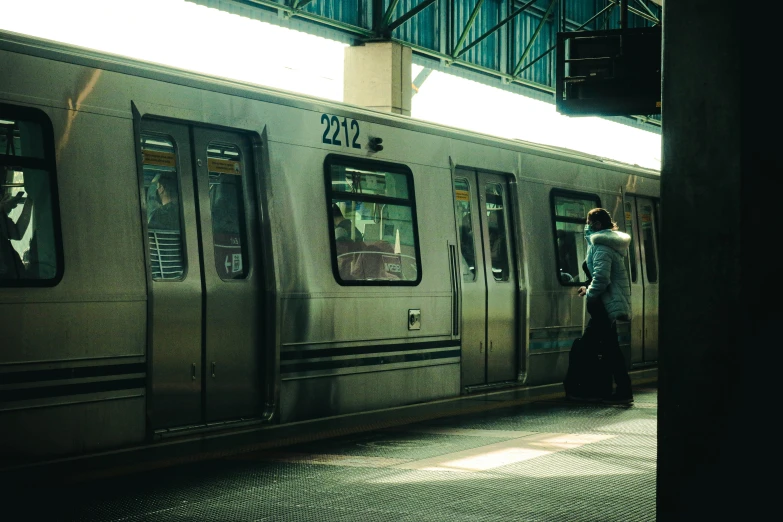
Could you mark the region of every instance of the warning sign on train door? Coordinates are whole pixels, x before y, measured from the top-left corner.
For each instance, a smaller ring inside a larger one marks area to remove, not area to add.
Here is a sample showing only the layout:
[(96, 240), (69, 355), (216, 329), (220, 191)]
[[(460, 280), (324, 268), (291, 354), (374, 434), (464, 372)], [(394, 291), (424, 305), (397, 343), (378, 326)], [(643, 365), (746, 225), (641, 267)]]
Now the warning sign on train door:
[(458, 201), (468, 201), (470, 200), (469, 193), (468, 191), (456, 189), (455, 192), (455, 200)]
[(171, 152), (148, 150), (150, 149), (142, 149), (142, 163), (145, 165), (152, 165), (172, 168), (176, 167), (176, 161), (175, 154)]
[(214, 158), (208, 158), (208, 170), (214, 173), (236, 175), (241, 175), (241, 169), (239, 161)]

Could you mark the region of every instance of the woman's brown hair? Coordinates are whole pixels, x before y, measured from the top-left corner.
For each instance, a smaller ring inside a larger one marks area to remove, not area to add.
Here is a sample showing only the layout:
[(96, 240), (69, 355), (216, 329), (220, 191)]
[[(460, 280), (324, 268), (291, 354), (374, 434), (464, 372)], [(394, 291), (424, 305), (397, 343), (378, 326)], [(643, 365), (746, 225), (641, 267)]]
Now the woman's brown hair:
[(595, 221), (601, 222), (602, 229), (607, 230), (615, 230), (618, 228), (616, 222), (612, 221), (611, 216), (608, 211), (602, 208), (595, 208), (590, 210), (587, 214), (587, 222), (589, 223)]

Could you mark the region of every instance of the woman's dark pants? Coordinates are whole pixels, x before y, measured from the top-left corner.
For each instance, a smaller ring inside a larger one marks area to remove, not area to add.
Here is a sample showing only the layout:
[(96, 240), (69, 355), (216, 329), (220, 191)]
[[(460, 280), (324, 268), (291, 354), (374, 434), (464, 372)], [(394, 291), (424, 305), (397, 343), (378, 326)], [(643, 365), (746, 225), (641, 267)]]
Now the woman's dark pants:
[(595, 342), (602, 354), (606, 358), (616, 386), (615, 395), (622, 397), (632, 397), (631, 380), (626, 368), (624, 357), (619, 345), (616, 323), (610, 320), (601, 299), (595, 299), (587, 301), (587, 307), (590, 318), (582, 337), (585, 342)]

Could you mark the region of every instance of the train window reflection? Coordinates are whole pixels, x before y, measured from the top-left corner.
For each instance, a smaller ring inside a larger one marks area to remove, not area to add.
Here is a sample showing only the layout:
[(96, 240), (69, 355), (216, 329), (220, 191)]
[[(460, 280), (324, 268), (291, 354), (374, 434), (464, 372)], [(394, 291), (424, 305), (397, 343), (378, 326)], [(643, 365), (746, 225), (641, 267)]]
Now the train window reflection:
[(144, 189), (146, 194), (148, 241), (150, 260), (150, 270), (153, 280), (180, 280), (184, 277), (185, 263), (181, 225), (181, 212), (179, 198), (180, 190), (176, 148), (172, 138), (144, 133), (141, 138)]
[(600, 207), (600, 201), (596, 196), (556, 190), (551, 193), (552, 212), (555, 228), (556, 274), (560, 283), (564, 285), (579, 285), (585, 282), (587, 278), (580, 268), (585, 257), (587, 244), (584, 238), (585, 221), (587, 213), (590, 209)]
[(38, 110), (0, 104), (0, 286), (35, 286), (56, 284), (62, 274), (62, 252), (59, 233), (56, 223), (58, 211), (55, 180), (53, 133), (50, 120), (44, 113)]
[(644, 250), (644, 267), (648, 282), (657, 282), (657, 266), (656, 247), (654, 242), (655, 238), (653, 212), (651, 205), (640, 205), (640, 219), (641, 233)]
[[(0, 156), (11, 156), (45, 159), (43, 128), (38, 122), (26, 121), (20, 118), (6, 119), (0, 113)], [(7, 107), (6, 111), (10, 111), (10, 106), (4, 106)]]
[(486, 202), (487, 224), (491, 257), (493, 278), (497, 281), (507, 281), (509, 277), (508, 242), (503, 190), (501, 185), (496, 183), (490, 183), (486, 185)]
[(421, 280), (412, 176), (409, 169), (402, 165), (365, 161), (330, 154), (325, 164), (327, 196), (334, 271), (339, 282), (375, 284), (415, 284)]
[(247, 267), (243, 197), (243, 167), (238, 147), (234, 145), (225, 145), (211, 142), (207, 151), (207, 160), (209, 175), (209, 196), (212, 220), (215, 262), (217, 271), (220, 277), (225, 280), (246, 278), (247, 274)]
[(633, 221), (632, 204), (629, 202), (625, 204), (625, 232), (630, 235), (632, 239), (628, 249), (629, 255), (630, 273), (632, 282), (637, 282), (637, 273), (636, 258), (635, 243), (633, 237)]
[(455, 204), (459, 229), (459, 241), (461, 257), (461, 269), (463, 281), (476, 281), (476, 273), (475, 240), (471, 211), (470, 190), (468, 180), (463, 178), (455, 179), (454, 185), (455, 195)]

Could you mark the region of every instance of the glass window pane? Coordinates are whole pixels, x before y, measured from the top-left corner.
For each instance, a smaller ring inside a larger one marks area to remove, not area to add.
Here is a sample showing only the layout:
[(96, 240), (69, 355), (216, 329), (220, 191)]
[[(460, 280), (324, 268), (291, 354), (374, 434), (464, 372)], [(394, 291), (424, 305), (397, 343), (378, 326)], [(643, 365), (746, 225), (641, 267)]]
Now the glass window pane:
[(330, 163), (328, 171), (329, 213), (332, 219), (334, 252), (337, 275), (341, 281), (394, 282), (419, 281), (417, 237), (414, 225), (414, 210), (412, 204), (410, 174), (393, 172), (380, 168), (375, 171), (370, 163), (358, 167), (350, 165)]
[(332, 174), (331, 188), (333, 192), (344, 192), (353, 194), (376, 195), (405, 199), (409, 198), (407, 176), (401, 173), (374, 171), (339, 165), (333, 165), (331, 170)]
[[(335, 241), (341, 242), (346, 241), (364, 241), (364, 236), (362, 230), (367, 230), (368, 224), (362, 218), (365, 208), (364, 202), (358, 201), (346, 201), (334, 199), (332, 201), (331, 213), (333, 220)], [(383, 231), (379, 229), (377, 235), (372, 225), (368, 231), (368, 241), (370, 236), (375, 240), (382, 239)]]
[[(333, 199), (332, 204), (334, 219), (335, 244), (339, 274), (342, 280), (387, 281), (415, 281), (419, 272), (416, 260), (416, 246), (412, 229), (412, 211), (410, 207), (391, 204), (365, 203), (357, 208), (356, 202), (345, 202)], [(362, 207), (371, 209), (369, 221), (361, 211)], [(340, 210), (340, 214), (334, 212), (335, 207)]]
[(53, 182), (54, 176), (53, 143), (50, 123), (47, 116), (40, 111), (0, 104), (0, 285), (34, 285), (36, 281), (55, 281), (61, 274), (61, 254), (56, 236), (56, 203)]
[(486, 201), (487, 223), (491, 256), (493, 278), (498, 281), (506, 281), (509, 277), (508, 240), (506, 230), (506, 222), (504, 205), (503, 190), (501, 184), (491, 183), (486, 185)]
[(556, 217), (564, 217), (580, 219), (584, 222), (589, 210), (599, 207), (598, 200), (586, 199), (573, 196), (554, 196), (555, 214)]
[(586, 281), (586, 276), (580, 269), (582, 261), (585, 259), (586, 249), (586, 243), (583, 238), (584, 236), (584, 225), (572, 223), (556, 222), (557, 240), (557, 247), (559, 263), (559, 275), (561, 283), (574, 283)]
[(0, 221), (0, 279), (12, 280), (31, 279), (51, 280), (57, 276), (58, 266), (51, 196), (50, 177), (48, 171), (26, 168), (5, 168), (0, 195), (2, 214)]
[(476, 277), (475, 239), (471, 211), (471, 207), (469, 185), (467, 179), (456, 179), (454, 183), (455, 189), (455, 204), (458, 222), (460, 239), (459, 241), (461, 257), (461, 269), (463, 281), (475, 281)]
[(0, 156), (8, 156), (37, 158), (41, 159), (45, 158), (43, 130), (39, 122), (27, 121), (19, 118), (7, 119), (0, 113)]
[(637, 269), (635, 255), (635, 246), (633, 236), (633, 221), (632, 204), (629, 202), (625, 204), (625, 232), (630, 235), (632, 239), (628, 249), (629, 253), (629, 260), (631, 271), (631, 282), (637, 282)]
[(243, 167), (238, 146), (211, 143), (207, 152), (209, 177), (209, 195), (211, 212), (216, 269), (221, 278), (225, 280), (246, 278), (247, 274), (245, 229), (243, 205), (243, 187), (242, 183)]
[(653, 211), (651, 205), (641, 205), (639, 210), (641, 230), (642, 240), (644, 244), (644, 265), (647, 276), (647, 280), (652, 283), (657, 281), (657, 266), (654, 240), (653, 219)]
[(587, 246), (584, 236), (587, 214), (591, 209), (600, 207), (600, 200), (594, 196), (575, 194), (558, 194), (553, 191), (552, 198), (555, 231), (556, 267), (558, 280), (564, 285), (578, 285), (586, 282), (587, 277), (582, 268)]
[(150, 256), (150, 268), (153, 280), (181, 280), (184, 275), (185, 266), (179, 197), (179, 174), (176, 160), (177, 156), (175, 146), (171, 138), (156, 135), (142, 134), (142, 156), (144, 183), (147, 203), (148, 237)]

